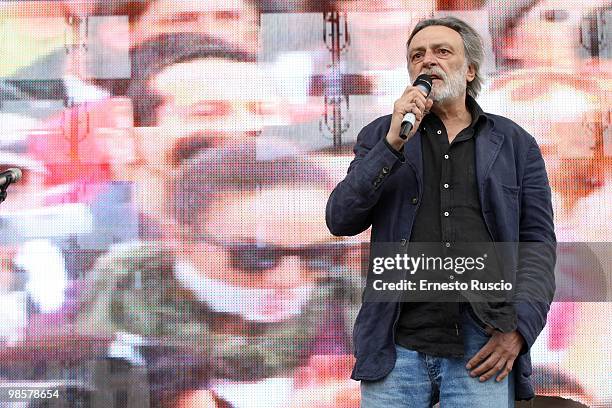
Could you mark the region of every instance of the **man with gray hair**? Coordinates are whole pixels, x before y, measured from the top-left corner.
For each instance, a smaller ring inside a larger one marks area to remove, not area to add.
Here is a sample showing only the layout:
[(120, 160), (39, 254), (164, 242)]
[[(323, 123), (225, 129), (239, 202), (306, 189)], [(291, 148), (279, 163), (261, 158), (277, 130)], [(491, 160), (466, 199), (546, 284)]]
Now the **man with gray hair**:
[[(429, 74), (434, 81), (428, 97), (419, 87), (408, 86), (394, 105), (393, 113), (376, 119), (360, 131), (354, 150), (355, 157), (344, 180), (333, 190), (327, 205), (326, 222), (333, 235), (355, 235), (372, 226), (371, 243), (396, 243), (404, 252), (411, 242), (441, 243), (441, 251), (454, 251), (463, 244), (481, 245), (503, 242), (538, 242), (538, 250), (520, 248), (501, 263), (491, 256), (491, 270), (509, 270), (514, 284), (512, 297), (503, 302), (469, 301), (461, 296), (448, 295), (443, 301), (411, 302), (368, 302), (366, 296), (355, 324), (354, 337), (356, 362), (352, 378), (361, 381), (362, 407), (430, 407), (438, 401), (444, 406), (502, 407), (514, 406), (514, 401), (534, 398), (534, 389), (530, 382), (531, 368), (529, 350), (546, 322), (546, 316), (554, 294), (555, 237), (550, 189), (543, 159), (535, 139), (511, 120), (482, 111), (475, 99), (481, 89), (482, 42), (476, 30), (454, 16), (420, 21), (407, 40), (407, 62), (411, 83), (419, 74)], [(399, 135), (404, 115), (409, 112), (415, 114), (416, 122), (405, 140)]]

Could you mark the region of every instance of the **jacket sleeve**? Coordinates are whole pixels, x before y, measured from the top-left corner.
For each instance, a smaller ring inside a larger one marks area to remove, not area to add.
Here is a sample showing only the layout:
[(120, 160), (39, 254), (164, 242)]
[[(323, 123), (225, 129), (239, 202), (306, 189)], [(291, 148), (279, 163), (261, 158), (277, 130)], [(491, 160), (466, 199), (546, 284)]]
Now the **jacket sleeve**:
[(519, 255), (514, 296), (518, 322), (518, 330), (525, 340), (526, 346), (522, 352), (526, 352), (533, 344), (546, 323), (547, 314), (555, 292), (555, 282), (554, 271), (556, 260), (556, 240), (554, 229), (550, 187), (543, 158), (535, 139), (530, 137), (531, 141), (527, 154), (522, 186), (519, 240)]
[(328, 200), (326, 208), (326, 222), (331, 234), (338, 236), (345, 236), (356, 235), (366, 230), (372, 224), (371, 211), (380, 198), (382, 191), (381, 187), (385, 181), (404, 161), (403, 154), (394, 150), (385, 140), (387, 129), (381, 125), (381, 121), (374, 121), (362, 129), (358, 136), (354, 149), (355, 157), (351, 163), (346, 176), (333, 190)]

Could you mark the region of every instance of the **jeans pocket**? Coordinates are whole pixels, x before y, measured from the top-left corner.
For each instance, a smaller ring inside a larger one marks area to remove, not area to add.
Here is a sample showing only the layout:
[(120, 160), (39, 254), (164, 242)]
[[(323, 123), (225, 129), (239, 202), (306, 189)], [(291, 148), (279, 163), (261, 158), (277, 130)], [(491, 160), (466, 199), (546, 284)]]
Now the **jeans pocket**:
[(487, 331), (487, 327), (475, 314), (471, 308), (468, 308), (467, 312), (468, 316), (476, 330), (485, 336), (490, 337), (491, 337), (491, 334)]

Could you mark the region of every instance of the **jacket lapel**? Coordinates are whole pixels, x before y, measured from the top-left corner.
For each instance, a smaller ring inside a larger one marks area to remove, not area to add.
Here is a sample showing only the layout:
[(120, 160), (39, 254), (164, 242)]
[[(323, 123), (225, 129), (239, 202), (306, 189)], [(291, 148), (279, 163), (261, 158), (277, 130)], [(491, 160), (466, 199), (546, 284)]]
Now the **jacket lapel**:
[(504, 138), (503, 134), (497, 133), (491, 130), (490, 125), (487, 124), (485, 128), (483, 129), (476, 138), (475, 157), (476, 155), (476, 175), (479, 188), (482, 194), (482, 188), (491, 168), (501, 149)]

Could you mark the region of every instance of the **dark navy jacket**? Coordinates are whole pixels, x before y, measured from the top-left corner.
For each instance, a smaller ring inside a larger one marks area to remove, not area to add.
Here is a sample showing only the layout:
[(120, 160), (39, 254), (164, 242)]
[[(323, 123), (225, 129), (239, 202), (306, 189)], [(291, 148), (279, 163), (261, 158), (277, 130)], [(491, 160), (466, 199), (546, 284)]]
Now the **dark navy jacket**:
[[(538, 250), (526, 250), (512, 258), (512, 270), (516, 270), (515, 301), (518, 329), (527, 345), (514, 362), (515, 396), (517, 400), (534, 398), (534, 389), (530, 381), (532, 370), (529, 349), (543, 328), (555, 288), (554, 273), (556, 240), (554, 231), (550, 189), (543, 159), (535, 139), (515, 123), (506, 118), (486, 113), (487, 120), (476, 138), (475, 149), (477, 181), (484, 220), (495, 242), (542, 242)], [(354, 148), (355, 158), (351, 163), (347, 175), (333, 191), (327, 204), (326, 221), (331, 233), (338, 236), (357, 235), (372, 225), (371, 242), (395, 242), (405, 245), (409, 242), (413, 223), (423, 193), (423, 168), (420, 132), (416, 133), (404, 146), (403, 158), (399, 158), (384, 141), (391, 122), (391, 114), (376, 119), (361, 130)], [(393, 369), (395, 362), (394, 330), (399, 314), (399, 303), (363, 302), (355, 323), (353, 334), (356, 362), (352, 375), (354, 380), (379, 380)]]

